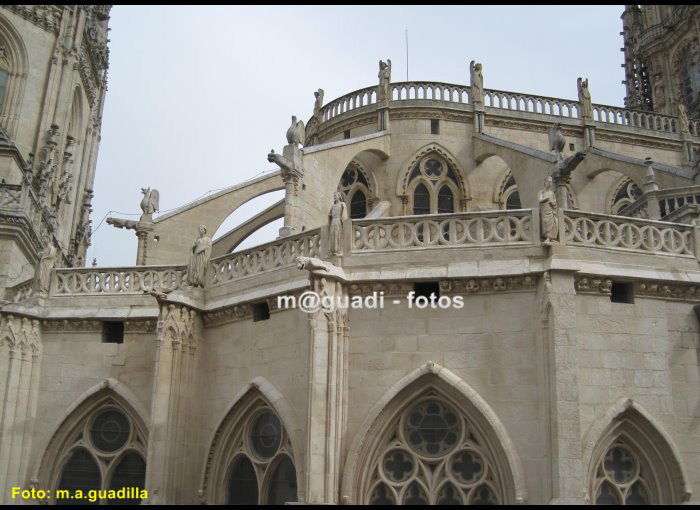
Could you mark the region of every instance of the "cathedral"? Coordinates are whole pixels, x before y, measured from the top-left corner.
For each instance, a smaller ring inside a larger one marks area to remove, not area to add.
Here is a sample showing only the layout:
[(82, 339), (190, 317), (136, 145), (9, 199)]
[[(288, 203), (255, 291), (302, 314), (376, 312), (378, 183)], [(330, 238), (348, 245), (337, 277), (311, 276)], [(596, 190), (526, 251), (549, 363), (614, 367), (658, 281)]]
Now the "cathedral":
[[(265, 155), (278, 169), (162, 214), (157, 189), (144, 188), (139, 221), (112, 217), (107, 222), (139, 240), (134, 267), (86, 267), (86, 251), (91, 241), (91, 204), (109, 63), (108, 33), (111, 5), (4, 5), (0, 9), (0, 501), (5, 504), (285, 504), (676, 504), (700, 501), (700, 7), (624, 5), (622, 16), (624, 107), (598, 104), (587, 77), (572, 78), (572, 99), (488, 89), (488, 62), (470, 62), (463, 84), (392, 80), (390, 59), (382, 60), (364, 88), (333, 99), (309, 90), (309, 111), (291, 120), (284, 146)], [(285, 198), (212, 241), (212, 236), (235, 209), (258, 196), (281, 189)], [(251, 233), (280, 218), (284, 222), (276, 240), (243, 250), (237, 248)]]

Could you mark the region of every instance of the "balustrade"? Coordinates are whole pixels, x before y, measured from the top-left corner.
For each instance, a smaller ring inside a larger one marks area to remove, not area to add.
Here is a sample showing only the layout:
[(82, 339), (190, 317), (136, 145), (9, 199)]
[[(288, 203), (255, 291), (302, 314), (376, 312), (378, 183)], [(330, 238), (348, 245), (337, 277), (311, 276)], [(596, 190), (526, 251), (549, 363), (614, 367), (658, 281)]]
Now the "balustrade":
[(692, 227), (688, 225), (637, 219), (627, 217), (597, 214), (570, 210), (565, 210), (564, 223), (562, 231), (567, 244), (658, 254), (666, 254), (678, 256), (694, 256), (692, 240)]
[(386, 218), (353, 221), (353, 251), (391, 250), (405, 249), (430, 248), (448, 246), (482, 246), (532, 243), (532, 210), (511, 210), (507, 211), (497, 211)]
[(55, 270), (55, 277), (53, 281), (52, 295), (56, 296), (67, 295), (94, 294), (141, 294), (152, 290), (159, 291), (171, 291), (186, 286), (185, 278), (187, 269), (183, 266), (139, 266), (128, 269), (112, 268), (63, 268)]
[[(575, 119), (580, 118), (580, 110), (578, 101), (497, 90), (484, 89), (484, 106), (498, 110), (518, 111), (530, 114)], [(455, 104), (468, 104), (472, 102), (470, 86), (436, 82), (416, 81), (396, 82), (391, 84), (391, 102), (403, 102), (429, 100)], [(593, 104), (593, 120), (601, 124), (642, 129), (667, 133), (679, 133), (678, 124), (676, 117), (638, 110), (632, 110), (613, 106)], [(373, 86), (355, 91), (330, 102), (322, 108), (321, 113), (324, 122), (350, 111), (376, 103), (377, 86)], [(690, 133), (698, 137), (700, 129), (700, 120), (690, 120)]]
[(292, 236), (236, 253), (225, 255), (211, 261), (211, 274), (210, 279), (212, 286), (220, 285), (241, 277), (252, 275), (278, 268), (296, 264), (296, 260), (298, 256), (320, 257), (320, 228)]

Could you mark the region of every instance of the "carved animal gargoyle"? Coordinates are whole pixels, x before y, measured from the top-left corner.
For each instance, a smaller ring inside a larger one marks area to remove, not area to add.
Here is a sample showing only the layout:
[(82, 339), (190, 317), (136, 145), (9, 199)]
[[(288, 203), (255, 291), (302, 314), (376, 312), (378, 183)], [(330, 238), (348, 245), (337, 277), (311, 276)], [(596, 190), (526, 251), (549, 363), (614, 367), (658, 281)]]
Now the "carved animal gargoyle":
[(554, 173), (555, 177), (568, 179), (570, 175), (576, 168), (584, 159), (586, 154), (582, 151), (580, 151), (565, 159), (561, 162), (555, 166)]
[(117, 218), (113, 218), (109, 217), (111, 218), (107, 218), (106, 222), (111, 225), (115, 226), (116, 228), (120, 228), (131, 229), (136, 230), (139, 226), (139, 222), (134, 220), (130, 220)]
[(346, 276), (342, 268), (336, 266), (326, 261), (313, 257), (299, 256), (296, 260), (298, 268), (302, 270), (308, 270), (312, 275), (322, 277), (334, 277), (344, 281), (346, 280)]

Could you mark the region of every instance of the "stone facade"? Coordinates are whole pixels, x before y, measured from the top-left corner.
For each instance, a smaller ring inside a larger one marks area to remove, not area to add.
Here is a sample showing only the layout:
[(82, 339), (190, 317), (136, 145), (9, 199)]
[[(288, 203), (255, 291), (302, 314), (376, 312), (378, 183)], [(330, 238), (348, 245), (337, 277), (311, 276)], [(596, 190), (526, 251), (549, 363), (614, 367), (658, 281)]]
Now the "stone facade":
[[(591, 117), (582, 117), (579, 102), (481, 88), (478, 101), (472, 101), (471, 86), (424, 82), (391, 83), (380, 73), (384, 89), (378, 102), (378, 84), (316, 106), (308, 123), (293, 121), (285, 148), (267, 155), (281, 169), (154, 218), (146, 207), (148, 228), (139, 230), (139, 266), (119, 268), (56, 267), (46, 296), (16, 287), (0, 313), (0, 480), (3, 502), (12, 504), (11, 486), (52, 490), (38, 500), (56, 502), (56, 489), (137, 487), (146, 489), (148, 503), (490, 503), (679, 503), (696, 500), (700, 489), (698, 319), (700, 300), (700, 193), (693, 155), (700, 143), (697, 120), (691, 117), (687, 134), (671, 115), (590, 104)], [(285, 199), (213, 242), (202, 285), (188, 277), (188, 264), (201, 224), (211, 233), (240, 205), (263, 193), (284, 188)], [(282, 216), (285, 222), (276, 241), (238, 252), (232, 250), (255, 229)], [(301, 301), (310, 292), (348, 305), (304, 311), (288, 306), (291, 298)], [(552, 188), (541, 208), (545, 179), (551, 177)], [(488, 68), (479, 71), (488, 86)]]

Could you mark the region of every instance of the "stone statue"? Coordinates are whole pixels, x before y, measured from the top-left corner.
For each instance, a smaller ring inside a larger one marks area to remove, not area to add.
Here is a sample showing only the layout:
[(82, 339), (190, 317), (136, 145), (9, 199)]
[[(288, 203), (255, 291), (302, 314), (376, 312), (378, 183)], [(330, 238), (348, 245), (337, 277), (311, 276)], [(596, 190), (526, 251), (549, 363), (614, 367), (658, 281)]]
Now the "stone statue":
[(159, 191), (155, 189), (151, 190), (149, 186), (148, 188), (142, 188), (141, 192), (145, 195), (140, 204), (143, 214), (152, 214), (159, 210)]
[(391, 76), (391, 60), (388, 58), (386, 63), (381, 60), (379, 62), (379, 74), (378, 72), (379, 83), (377, 95), (377, 101), (389, 101), (391, 94), (390, 88)]
[(476, 63), (473, 59), (470, 64), (470, 75), (471, 97), (472, 103), (483, 103), (484, 101), (483, 76), (481, 63)]
[(549, 131), (549, 138), (550, 150), (556, 153), (559, 160), (563, 159), (562, 153), (564, 149), (566, 141), (561, 131), (561, 127), (559, 123), (554, 123), (552, 127)]
[(55, 246), (49, 240), (45, 249), (40, 252), (40, 259), (36, 268), (36, 272), (34, 280), (34, 294), (44, 296), (48, 295), (51, 279), (51, 272), (54, 266), (57, 253)]
[(338, 256), (342, 255), (343, 249), (343, 221), (348, 220), (347, 207), (340, 192), (334, 192), (334, 203), (329, 212), (330, 225), (329, 230), (329, 256)]
[(288, 129), (286, 135), (288, 144), (292, 144), (296, 145), (299, 144), (304, 145), (305, 141), (305, 130), (303, 121), (299, 120), (298, 122), (296, 116), (292, 116), (292, 124)]
[(588, 119), (592, 119), (593, 117), (592, 104), (590, 92), (588, 85), (588, 79), (584, 80), (580, 76), (577, 81), (578, 91), (578, 97), (580, 106), (581, 114), (581, 118)]
[(690, 134), (690, 126), (688, 117), (686, 109), (684, 105), (679, 102), (677, 106), (677, 109), (679, 121), (679, 130), (681, 134)]
[(205, 225), (199, 225), (199, 236), (194, 242), (192, 248), (192, 253), (188, 267), (187, 276), (187, 281), (190, 286), (199, 287), (204, 287), (205, 283), (205, 272), (210, 258), (212, 247), (212, 239), (206, 236), (207, 230)]
[(313, 115), (320, 123), (321, 119), (321, 110), (323, 103), (324, 94), (324, 90), (320, 88), (314, 93), (315, 99), (313, 113)]
[(545, 188), (538, 193), (538, 201), (540, 205), (540, 215), (541, 235), (544, 240), (545, 244), (550, 244), (554, 241), (558, 240), (559, 229), (557, 211), (557, 202), (555, 193), (553, 189), (553, 180), (551, 176), (547, 176), (545, 180)]

